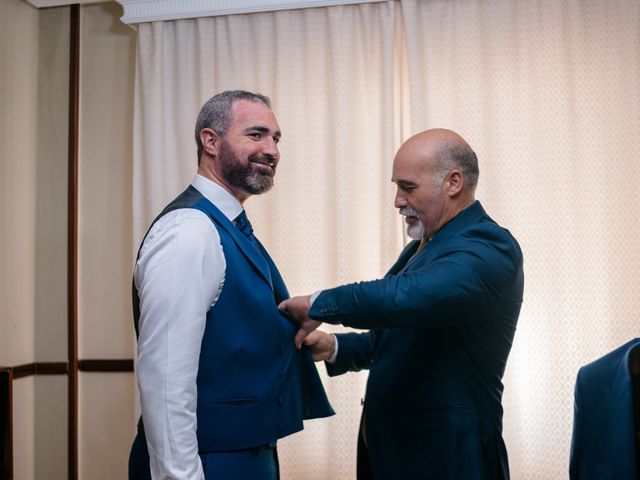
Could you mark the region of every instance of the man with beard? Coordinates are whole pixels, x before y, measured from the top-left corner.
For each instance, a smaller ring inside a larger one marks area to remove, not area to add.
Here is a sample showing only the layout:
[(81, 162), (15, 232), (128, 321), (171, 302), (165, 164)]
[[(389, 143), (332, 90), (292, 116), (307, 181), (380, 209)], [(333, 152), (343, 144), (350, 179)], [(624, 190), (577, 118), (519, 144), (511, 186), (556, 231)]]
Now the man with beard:
[(196, 122), (195, 135), (198, 152), (198, 173), (188, 189), (169, 204), (152, 224), (140, 248), (134, 271), (133, 299), (135, 328), (138, 338), (137, 374), (142, 415), (129, 460), (129, 479), (245, 479), (278, 479), (276, 440), (303, 428), (302, 419), (327, 416), (332, 414), (309, 350), (297, 351), (293, 343), (296, 328), (276, 307), (289, 295), (276, 266), (255, 236), (241, 204), (251, 196), (271, 189), (279, 159), (278, 143), (281, 133), (267, 97), (244, 91), (226, 91), (205, 102)]
[[(392, 181), (397, 185), (395, 205), (406, 219), (408, 235), (416, 239), (407, 246), (384, 278), (327, 289), (311, 297), (296, 297), (280, 304), (302, 325), (295, 340), (311, 347), (315, 360), (326, 360), (329, 375), (370, 369), (358, 441), (358, 479), (496, 480), (509, 478), (507, 454), (502, 435), (502, 378), (515, 331), (523, 296), (522, 252), (510, 233), (493, 221), (474, 197), (479, 172), (475, 153), (459, 135), (446, 129), (432, 129), (418, 134), (403, 143), (393, 163)], [(368, 332), (331, 335), (314, 329), (322, 322), (340, 324)]]

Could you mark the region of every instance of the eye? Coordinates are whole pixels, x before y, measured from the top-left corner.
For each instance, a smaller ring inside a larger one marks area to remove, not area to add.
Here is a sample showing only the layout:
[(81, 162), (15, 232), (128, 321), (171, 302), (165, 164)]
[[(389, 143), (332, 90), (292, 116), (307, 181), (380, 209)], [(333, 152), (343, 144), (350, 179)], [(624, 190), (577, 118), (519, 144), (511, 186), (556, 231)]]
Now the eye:
[(411, 193), (413, 191), (418, 187), (414, 184), (400, 183), (398, 185), (398, 188), (407, 193)]
[(273, 139), (274, 143), (278, 144), (280, 141), (280, 137), (274, 136)]
[(249, 137), (254, 139), (257, 140), (261, 139), (261, 135), (262, 136), (260, 132), (250, 132), (252, 133), (248, 133), (248, 135)]

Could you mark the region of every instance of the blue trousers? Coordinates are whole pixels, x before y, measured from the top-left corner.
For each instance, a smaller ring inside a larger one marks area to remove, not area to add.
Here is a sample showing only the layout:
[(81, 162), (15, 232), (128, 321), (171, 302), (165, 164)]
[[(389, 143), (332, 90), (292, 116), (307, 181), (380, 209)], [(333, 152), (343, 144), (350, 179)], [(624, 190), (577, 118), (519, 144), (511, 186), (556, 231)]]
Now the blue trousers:
[[(200, 456), (206, 480), (279, 480), (279, 473), (277, 452), (275, 444), (235, 451), (207, 453), (201, 453)], [(139, 433), (133, 443), (129, 460), (129, 480), (151, 480), (148, 451), (145, 437)]]

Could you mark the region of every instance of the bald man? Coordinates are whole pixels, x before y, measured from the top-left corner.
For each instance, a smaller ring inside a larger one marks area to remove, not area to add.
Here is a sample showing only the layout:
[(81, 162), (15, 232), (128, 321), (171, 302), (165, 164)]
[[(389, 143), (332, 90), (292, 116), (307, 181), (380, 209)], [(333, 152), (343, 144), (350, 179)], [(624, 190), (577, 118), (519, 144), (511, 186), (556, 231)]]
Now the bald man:
[[(394, 205), (405, 218), (408, 234), (412, 239), (383, 279), (335, 287), (314, 295), (289, 299), (279, 306), (295, 318), (300, 327), (295, 341), (311, 348), (316, 362), (324, 359), (330, 376), (366, 369), (370, 370), (358, 439), (358, 480), (433, 479), (495, 480), (509, 478), (508, 459), (502, 435), (502, 379), (515, 331), (523, 296), (523, 260), (519, 244), (509, 232), (491, 219), (474, 196), (479, 173), (476, 155), (464, 139), (451, 130), (435, 129), (417, 134), (405, 142), (398, 151), (393, 164), (392, 181), (398, 186)], [(331, 335), (316, 329), (321, 322), (347, 326), (367, 332)]]

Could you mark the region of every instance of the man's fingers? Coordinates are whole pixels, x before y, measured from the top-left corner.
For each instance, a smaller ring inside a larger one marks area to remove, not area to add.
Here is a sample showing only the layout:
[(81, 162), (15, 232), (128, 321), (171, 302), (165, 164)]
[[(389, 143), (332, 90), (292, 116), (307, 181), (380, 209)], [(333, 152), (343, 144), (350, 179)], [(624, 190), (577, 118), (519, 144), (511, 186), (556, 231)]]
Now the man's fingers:
[(310, 347), (314, 346), (314, 345), (318, 344), (321, 339), (321, 337), (315, 331), (310, 333), (310, 334), (306, 336), (303, 342), (303, 345)]
[(308, 332), (303, 329), (299, 329), (296, 334), (294, 342), (297, 349), (301, 349), (302, 344), (304, 340), (307, 336)]
[(285, 312), (288, 312), (288, 298), (287, 300), (284, 300), (278, 304), (278, 309)]

